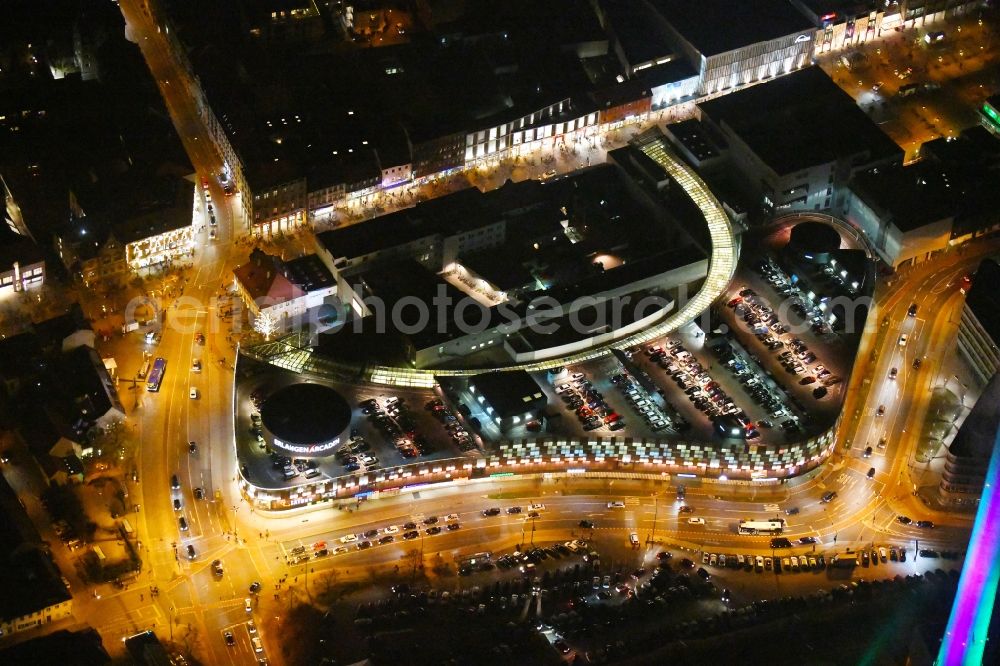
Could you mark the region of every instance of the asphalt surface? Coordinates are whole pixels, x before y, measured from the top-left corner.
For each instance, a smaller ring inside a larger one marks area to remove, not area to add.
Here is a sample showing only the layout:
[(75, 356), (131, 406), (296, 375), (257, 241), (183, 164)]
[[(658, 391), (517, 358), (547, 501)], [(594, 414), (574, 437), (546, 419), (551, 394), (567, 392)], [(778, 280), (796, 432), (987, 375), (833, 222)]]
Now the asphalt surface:
[[(253, 663), (256, 658), (245, 621), (279, 614), (292, 597), (292, 586), (308, 586), (308, 577), (336, 571), (340, 580), (365, 579), (370, 568), (403, 566), (418, 557), (427, 564), (438, 554), (450, 562), (481, 551), (504, 552), (525, 541), (553, 543), (581, 537), (591, 539), (598, 549), (645, 562), (659, 546), (628, 547), (628, 534), (697, 551), (771, 554), (767, 538), (739, 536), (734, 529), (740, 519), (767, 518), (793, 507), (800, 511), (788, 518), (788, 537), (816, 536), (818, 549), (830, 553), (871, 543), (900, 545), (963, 549), (972, 519), (931, 511), (912, 496), (912, 457), (931, 387), (939, 380), (940, 350), (952, 348), (961, 304), (954, 282), (998, 244), (981, 242), (963, 254), (952, 252), (913, 268), (880, 287), (847, 394), (837, 454), (823, 469), (781, 486), (718, 485), (688, 480), (687, 501), (696, 512), (680, 516), (675, 505), (675, 486), (665, 482), (610, 479), (512, 478), (443, 486), (377, 502), (263, 516), (241, 505), (234, 481), (231, 349), (211, 299), (228, 280), (240, 253), (239, 197), (225, 198), (217, 182), (209, 181), (219, 220), (218, 241), (201, 240), (185, 294), (195, 300), (181, 303), (168, 316), (189, 322), (186, 330), (169, 326), (155, 353), (169, 360), (160, 393), (144, 393), (131, 416), (143, 444), (136, 464), (139, 480), (129, 488), (141, 501), (135, 524), (143, 545), (144, 572), (125, 591), (100, 590), (100, 599), (77, 596), (77, 616), (89, 620), (107, 640), (153, 626), (161, 636), (185, 645), (205, 663)], [(222, 162), (214, 152), (163, 38), (135, 0), (122, 0), (130, 35), (139, 43), (199, 174), (217, 173)], [(441, 533), (289, 565), (288, 555), (294, 547), (323, 541), (335, 548), (344, 534), (457, 513), (462, 528)], [(535, 521), (516, 516), (481, 517), (487, 507), (527, 506), (534, 500), (547, 505)], [(934, 520), (939, 526), (931, 531), (897, 523), (897, 514)], [(783, 577), (781, 590), (816, 587), (813, 576)], [(752, 575), (733, 572), (747, 588), (743, 596), (772, 593), (769, 584), (751, 585)], [(887, 446), (869, 460), (858, 455), (864, 445), (887, 435)], [(260, 631), (271, 663), (280, 663), (277, 638)], [(252, 598), (252, 614), (245, 611), (248, 584), (260, 580), (265, 592)], [(830, 489), (839, 492), (836, 500), (824, 505), (818, 498)], [(215, 577), (210, 562), (220, 559), (225, 573)], [(593, 532), (577, 527), (582, 518), (596, 522)], [(190, 372), (192, 358), (203, 360), (202, 373)], [(911, 302), (919, 304), (917, 319), (905, 316)], [(623, 500), (625, 509), (607, 509), (608, 500)], [(207, 335), (205, 348), (193, 341), (200, 329)], [(187, 560), (185, 545), (194, 544), (198, 557)], [(194, 500), (194, 487), (206, 489), (206, 500)], [(233, 632), (235, 646), (225, 646), (223, 631)], [(910, 367), (917, 355), (926, 359), (918, 372)], [(170, 475), (177, 473), (181, 489), (170, 489)], [(903, 349), (896, 342), (903, 331), (911, 337)], [(188, 454), (187, 442), (198, 441), (198, 454)], [(878, 403), (887, 405), (885, 417), (874, 416)], [(177, 526), (182, 513), (190, 528), (183, 533)], [(897, 380), (886, 378), (890, 367), (900, 368)], [(688, 517), (704, 518), (705, 525), (688, 525)], [(874, 481), (864, 477), (869, 466), (877, 467)], [(171, 506), (175, 496), (184, 502), (180, 513)], [(200, 391), (197, 399), (188, 398), (191, 385)], [(915, 571), (928, 565), (914, 560)]]

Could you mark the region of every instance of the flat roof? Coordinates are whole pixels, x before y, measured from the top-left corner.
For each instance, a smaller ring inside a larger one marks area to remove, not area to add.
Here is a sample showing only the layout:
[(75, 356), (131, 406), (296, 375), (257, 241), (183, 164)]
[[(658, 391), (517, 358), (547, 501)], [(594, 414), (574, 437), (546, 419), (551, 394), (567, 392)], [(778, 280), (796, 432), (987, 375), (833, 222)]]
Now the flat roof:
[(864, 112), (849, 95), (838, 86), (818, 66), (811, 66), (793, 73), (701, 103), (697, 106), (704, 116), (720, 127), (727, 128), (740, 138), (767, 165), (779, 175), (786, 175), (814, 166), (857, 155), (866, 155), (869, 162), (881, 159), (902, 161), (903, 151)]
[(473, 186), (451, 194), (421, 202), (415, 206), (375, 218), (370, 221), (318, 233), (317, 239), (330, 253), (335, 258), (346, 257), (350, 259), (408, 243), (422, 238), (439, 234), (451, 234), (466, 228), (476, 228), (484, 224), (483, 219), (474, 213), (481, 205), (484, 194)]
[(291, 282), (307, 293), (312, 292), (332, 286), (335, 282), (333, 277), (324, 263), (313, 253), (299, 258), (288, 261), (284, 263), (286, 275)]
[(966, 305), (973, 313), (996, 345), (1000, 348), (1000, 290), (996, 289), (1000, 282), (1000, 266), (995, 259), (985, 259), (980, 264), (975, 273), (972, 286), (966, 295)]
[[(408, 43), (378, 48), (276, 52), (230, 36), (232, 46), (188, 27), (184, 31), (197, 48), (192, 49), (192, 62), (212, 107), (240, 157), (252, 189), (256, 190), (306, 177), (333, 183), (380, 177), (380, 168), (409, 163), (411, 148), (449, 135), (507, 122), (572, 97), (588, 85), (574, 49), (561, 50), (551, 42), (520, 39), (512, 27), (508, 40), (440, 40), (416, 39)], [(557, 34), (576, 22), (569, 13), (548, 25), (538, 25), (538, 11), (552, 12), (549, 2), (544, 10), (534, 6), (529, 16), (519, 17), (518, 22), (544, 32), (558, 26)], [(512, 65), (500, 67), (498, 61), (509, 57)], [(582, 35), (593, 36), (585, 26)], [(575, 0), (568, 5), (587, 5)], [(566, 109), (567, 118), (577, 116)]]
[(469, 380), (476, 390), (494, 410), (494, 413), (502, 418), (519, 415), (536, 408), (547, 401), (544, 392), (532, 376), (524, 371), (518, 371), (484, 373), (472, 376)]
[(939, 164), (926, 160), (905, 166), (901, 165), (872, 169), (857, 173), (852, 180), (851, 189), (869, 205), (878, 210), (891, 214), (893, 224), (904, 233), (955, 215), (958, 205), (958, 199), (962, 194), (955, 179)]
[(262, 423), (267, 430), (277, 438), (287, 443), (304, 445), (327, 442), (338, 437), (350, 426), (352, 411), (345, 399), (335, 390), (325, 385), (313, 383), (297, 383), (279, 389), (265, 398), (260, 410)]
[(113, 661), (104, 648), (100, 634), (94, 628), (86, 628), (79, 631), (58, 630), (23, 642), (6, 645), (0, 650), (0, 659), (9, 664), (71, 664), (75, 666), (106, 666)]
[(633, 0), (605, 0), (600, 4), (612, 32), (623, 50), (627, 62), (633, 66), (671, 55), (674, 51), (665, 32), (661, 29), (656, 12), (646, 3)]
[(720, 154), (708, 137), (707, 133), (701, 122), (694, 118), (667, 125), (664, 131), (700, 161), (711, 159), (719, 156)]
[(696, 78), (699, 74), (694, 68), (682, 55), (668, 62), (643, 69), (635, 73), (636, 78), (652, 88), (671, 83), (676, 83), (687, 79)]
[(41, 248), (30, 238), (16, 234), (5, 223), (0, 229), (0, 270), (6, 271), (12, 269), (15, 262), (19, 264), (22, 269), (44, 259), (44, 254)]
[[(984, 475), (995, 445), (997, 430), (1000, 425), (1000, 373), (996, 373), (989, 381), (969, 414), (965, 419), (948, 448), (953, 455), (964, 458), (979, 459), (982, 463)], [(995, 269), (991, 269), (992, 277), (995, 281), (1000, 275)], [(986, 288), (995, 290), (996, 281)], [(994, 300), (994, 308), (999, 303)]]
[(677, 32), (705, 57), (721, 54), (751, 45), (798, 33), (808, 33), (812, 26), (805, 16), (787, 0), (755, 0), (751, 2), (728, 0), (701, 0), (694, 2), (687, 0), (651, 0), (652, 5)]
[(864, 0), (792, 0), (792, 4), (800, 8), (814, 23), (817, 27), (821, 27), (823, 17), (829, 17), (826, 22), (840, 22), (846, 19), (862, 16), (868, 17), (872, 9), (871, 3)]
[(0, 596), (0, 618), (9, 619), (27, 616), (59, 603), (70, 601), (72, 597), (62, 582), (59, 570), (48, 553), (31, 545), (41, 543), (41, 538), (7, 480), (0, 474), (0, 561), (4, 562), (0, 570), (0, 586), (5, 591)]
[[(428, 348), (452, 339), (463, 333), (455, 316), (457, 304), (471, 304), (472, 307), (464, 307), (462, 321), (477, 324), (483, 314), (489, 322), (493, 316), (493, 312), (481, 306), (468, 296), (440, 278), (413, 259), (401, 259), (386, 263), (377, 264), (353, 278), (362, 280), (367, 289), (364, 297), (374, 297), (383, 301), (386, 318), (384, 328), (399, 331), (408, 338), (417, 349)], [(390, 315), (397, 304), (414, 304), (421, 304), (431, 314), (425, 325), (416, 330), (408, 330), (420, 319), (415, 307), (401, 306), (399, 312), (401, 321), (392, 321)], [(437, 303), (439, 298), (447, 299), (439, 310)]]
[(530, 283), (534, 278), (532, 272), (522, 263), (512, 260), (504, 253), (500, 253), (488, 250), (483, 250), (461, 255), (458, 262), (504, 292), (521, 287)]

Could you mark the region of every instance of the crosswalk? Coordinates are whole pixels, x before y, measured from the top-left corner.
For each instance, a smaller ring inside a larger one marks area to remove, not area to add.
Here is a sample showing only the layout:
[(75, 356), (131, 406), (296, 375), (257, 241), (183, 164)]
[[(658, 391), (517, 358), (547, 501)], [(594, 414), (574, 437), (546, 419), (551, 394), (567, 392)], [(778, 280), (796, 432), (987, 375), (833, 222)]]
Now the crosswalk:
[(152, 604), (143, 606), (130, 611), (105, 618), (98, 628), (102, 635), (125, 636), (130, 635), (153, 626), (164, 616), (158, 605)]

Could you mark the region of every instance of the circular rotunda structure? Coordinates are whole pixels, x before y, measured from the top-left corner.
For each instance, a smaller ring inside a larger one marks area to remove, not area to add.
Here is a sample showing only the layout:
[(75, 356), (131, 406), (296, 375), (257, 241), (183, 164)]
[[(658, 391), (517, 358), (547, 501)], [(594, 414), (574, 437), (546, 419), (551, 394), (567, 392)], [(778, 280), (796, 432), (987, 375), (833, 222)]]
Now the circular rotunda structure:
[(822, 222), (809, 221), (797, 224), (791, 229), (786, 252), (793, 254), (799, 260), (811, 263), (824, 264), (830, 260), (830, 253), (841, 248), (841, 236), (835, 228)]
[(351, 408), (339, 392), (327, 386), (314, 383), (297, 383), (278, 389), (266, 398), (261, 406), (262, 435), (267, 445), (277, 452), (295, 458), (318, 458), (332, 455), (339, 446), (351, 423)]

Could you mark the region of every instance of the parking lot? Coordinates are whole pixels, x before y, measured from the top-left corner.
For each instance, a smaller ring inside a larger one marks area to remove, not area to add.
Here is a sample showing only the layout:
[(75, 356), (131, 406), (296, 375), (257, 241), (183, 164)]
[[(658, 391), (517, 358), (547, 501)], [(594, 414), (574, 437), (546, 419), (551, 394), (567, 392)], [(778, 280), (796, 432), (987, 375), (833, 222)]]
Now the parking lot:
[(799, 289), (791, 285), (788, 276), (771, 262), (764, 259), (756, 262), (754, 272), (744, 270), (737, 273), (724, 307), (715, 307), (718, 318), (728, 326), (732, 339), (745, 354), (744, 363), (748, 361), (760, 369), (760, 379), (776, 384), (794, 412), (802, 418), (808, 417), (820, 427), (836, 416), (846, 386), (845, 379), (850, 371), (851, 357), (857, 338), (853, 333), (837, 334), (814, 322), (819, 309), (811, 305)]
[[(460, 430), (453, 424), (461, 420), (442, 405), (433, 405), (438, 397), (432, 390), (404, 389), (378, 393), (362, 388), (330, 383), (352, 406), (351, 427), (343, 442), (334, 455), (318, 458), (291, 459), (268, 451), (261, 435), (259, 406), (269, 393), (302, 380), (297, 374), (266, 368), (237, 384), (235, 424), (238, 458), (244, 473), (254, 484), (262, 487), (279, 488), (336, 477), (365, 470), (387, 470), (408, 463), (455, 458), (475, 449), (477, 439), (464, 428)], [(239, 363), (255, 363), (242, 357)]]

